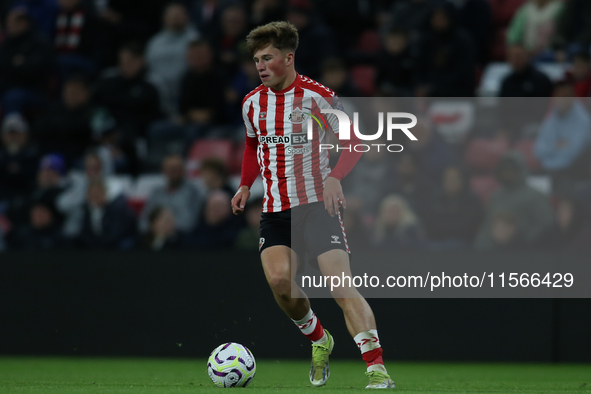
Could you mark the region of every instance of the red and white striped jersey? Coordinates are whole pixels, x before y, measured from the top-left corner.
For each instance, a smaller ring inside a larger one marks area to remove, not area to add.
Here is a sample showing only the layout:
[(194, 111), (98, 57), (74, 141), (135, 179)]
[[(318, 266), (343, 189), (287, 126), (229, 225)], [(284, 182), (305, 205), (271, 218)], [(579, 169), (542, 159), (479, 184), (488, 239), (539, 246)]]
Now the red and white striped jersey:
[[(320, 144), (330, 143), (328, 129), (334, 133), (338, 133), (338, 119), (335, 115), (320, 114), (320, 109), (329, 109), (342, 108), (336, 94), (328, 88), (309, 78), (298, 74), (291, 85), (280, 91), (261, 85), (245, 97), (242, 108), (247, 137), (258, 139), (257, 158), (265, 190), (263, 205), (263, 212), (278, 212), (300, 205), (323, 200), (324, 183), (330, 172), (328, 151), (324, 149), (320, 152)], [(309, 123), (313, 128), (313, 137), (310, 141), (307, 135)], [(308, 122), (309, 117), (315, 118), (312, 123)]]

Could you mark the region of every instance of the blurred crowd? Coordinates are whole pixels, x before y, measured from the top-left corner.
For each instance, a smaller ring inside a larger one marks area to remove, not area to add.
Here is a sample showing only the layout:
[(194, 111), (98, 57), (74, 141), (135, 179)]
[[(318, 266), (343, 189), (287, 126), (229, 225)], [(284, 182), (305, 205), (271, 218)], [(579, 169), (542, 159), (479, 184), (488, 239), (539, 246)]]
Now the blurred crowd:
[[(418, 127), (419, 140), (399, 154), (367, 153), (344, 184), (351, 202), (345, 216), (352, 243), (361, 248), (477, 248), (483, 250), (547, 247), (590, 247), (591, 187), (589, 96), (591, 92), (591, 0), (144, 0), (140, 2), (117, 0), (0, 0), (0, 250), (45, 250), (65, 248), (160, 249), (184, 247), (257, 249), (261, 199), (253, 198), (244, 217), (231, 216), (229, 205), (239, 168), (244, 132), (240, 107), (243, 96), (261, 83), (250, 54), (245, 51), (245, 37), (251, 28), (275, 20), (288, 20), (300, 30), (295, 70), (332, 88), (340, 97), (476, 97), (482, 77), (492, 66), (503, 63), (508, 70), (498, 77), (497, 95), (506, 98), (497, 117), (517, 111), (509, 97), (554, 97), (551, 103), (540, 111), (537, 126), (507, 122), (487, 134), (478, 129), (453, 142), (441, 135), (440, 125), (427, 114)], [(141, 183), (147, 174), (161, 173), (160, 180), (139, 197), (130, 192), (129, 183)], [(550, 188), (534, 187), (530, 173), (550, 179)], [(546, 65), (560, 66), (560, 76), (547, 72)]]

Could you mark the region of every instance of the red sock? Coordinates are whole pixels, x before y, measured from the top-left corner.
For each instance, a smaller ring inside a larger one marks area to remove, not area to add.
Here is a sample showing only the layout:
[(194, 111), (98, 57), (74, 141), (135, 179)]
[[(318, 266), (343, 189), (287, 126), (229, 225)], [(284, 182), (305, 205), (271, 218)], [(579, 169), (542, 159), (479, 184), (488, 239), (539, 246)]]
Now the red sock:
[(376, 329), (372, 329), (367, 331), (361, 332), (354, 337), (354, 340), (359, 348), (361, 352), (363, 358), (366, 363), (368, 368), (373, 365), (379, 364), (383, 365), (383, 359), (382, 357), (383, 351), (380, 344), (378, 334)]
[(306, 337), (312, 341), (317, 341), (321, 339), (324, 335), (324, 330), (319, 320), (316, 316), (311, 309), (310, 309), (304, 318), (297, 320), (293, 320), (300, 330)]
[(382, 348), (378, 348), (366, 352), (362, 354), (362, 356), (368, 367), (375, 364), (384, 364), (382, 356), (383, 352)]

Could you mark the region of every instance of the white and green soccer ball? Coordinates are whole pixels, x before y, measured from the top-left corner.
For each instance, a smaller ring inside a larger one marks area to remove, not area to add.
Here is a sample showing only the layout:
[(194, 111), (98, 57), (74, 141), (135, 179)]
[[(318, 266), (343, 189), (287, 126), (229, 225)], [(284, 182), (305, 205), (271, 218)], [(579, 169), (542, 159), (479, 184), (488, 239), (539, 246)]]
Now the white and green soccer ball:
[(217, 347), (210, 355), (207, 365), (207, 369), (209, 376), (215, 385), (219, 387), (246, 387), (253, 380), (256, 370), (256, 365), (254, 357), (247, 347), (237, 343), (226, 343)]

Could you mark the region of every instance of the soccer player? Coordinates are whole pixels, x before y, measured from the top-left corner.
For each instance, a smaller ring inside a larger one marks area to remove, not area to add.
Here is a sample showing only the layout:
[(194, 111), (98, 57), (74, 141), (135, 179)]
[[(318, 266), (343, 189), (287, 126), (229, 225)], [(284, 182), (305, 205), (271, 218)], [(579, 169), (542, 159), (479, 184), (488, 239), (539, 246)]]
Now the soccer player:
[[(327, 130), (314, 124), (312, 141), (307, 138), (307, 127), (313, 123), (305, 121), (310, 112), (320, 114), (321, 109), (342, 108), (334, 92), (309, 78), (298, 74), (294, 67), (295, 52), (298, 45), (298, 33), (296, 28), (288, 22), (273, 22), (250, 31), (247, 37), (247, 47), (253, 56), (262, 84), (244, 98), (242, 107), (246, 133), (246, 142), (239, 190), (231, 201), (234, 214), (241, 214), (250, 195), (250, 188), (258, 175), (262, 175), (265, 191), (261, 221), (259, 249), (266, 278), (278, 304), (312, 343), (312, 363), (309, 381), (315, 386), (325, 385), (329, 376), (329, 358), (334, 346), (334, 340), (311, 309), (310, 301), (295, 282), (291, 267), (293, 255), (296, 264), (308, 257), (316, 259), (323, 275), (351, 275), (347, 242), (339, 211), (339, 204), (346, 205), (340, 181), (354, 166), (361, 155), (349, 147), (355, 138), (343, 142), (343, 151), (334, 169), (328, 168), (328, 151), (319, 149), (319, 143), (329, 143)], [(358, 346), (367, 365), (368, 388), (395, 388), (394, 384), (384, 366), (374, 315), (369, 305), (354, 287), (342, 286), (333, 290), (332, 295), (343, 311), (348, 329)], [(338, 134), (338, 118), (326, 116), (333, 132)], [(295, 233), (292, 246), (292, 224)]]

